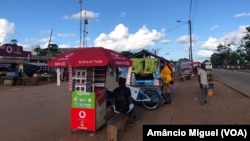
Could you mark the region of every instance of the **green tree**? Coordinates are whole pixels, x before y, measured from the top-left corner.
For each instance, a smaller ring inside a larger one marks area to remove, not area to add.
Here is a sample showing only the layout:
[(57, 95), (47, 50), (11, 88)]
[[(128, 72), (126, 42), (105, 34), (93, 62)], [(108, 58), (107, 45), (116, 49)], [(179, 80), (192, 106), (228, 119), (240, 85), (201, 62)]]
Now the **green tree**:
[(223, 60), (221, 58), (221, 54), (217, 53), (213, 53), (210, 58), (211, 62), (212, 63), (214, 67), (221, 66), (223, 65)]
[(229, 56), (232, 51), (231, 47), (233, 44), (234, 43), (230, 43), (226, 44), (223, 44), (225, 45), (220, 44), (217, 46), (217, 50), (220, 55), (220, 57), (223, 63), (223, 65), (228, 65), (228, 61), (230, 56)]
[(39, 55), (41, 51), (41, 47), (39, 46), (38, 46), (34, 48), (34, 52)]
[(238, 65), (243, 65), (244, 61), (242, 57), (235, 51), (232, 53), (231, 52), (230, 59), (230, 64), (235, 66)]
[(58, 45), (56, 44), (49, 44), (48, 47), (48, 51), (54, 53), (56, 53), (58, 50)]
[(126, 57), (132, 56), (134, 54), (132, 52), (128, 51), (123, 51), (120, 53)]
[(41, 47), (40, 46), (35, 48), (34, 50), (37, 54), (39, 56), (48, 56), (49, 54), (49, 56), (53, 55), (51, 56), (55, 55), (56, 52), (57, 54), (58, 49), (58, 45), (56, 44), (50, 44), (49, 43), (48, 48), (41, 49)]
[(245, 36), (243, 36), (241, 40), (241, 44), (239, 48), (238, 46), (238, 51), (241, 57), (242, 56), (245, 60), (250, 61), (250, 26), (248, 26), (247, 28), (246, 26), (247, 33), (246, 31)]
[(177, 61), (181, 62), (184, 61), (189, 61), (189, 59), (185, 58), (181, 58)]
[(13, 45), (17, 45), (18, 41), (17, 39), (13, 39), (10, 41)]

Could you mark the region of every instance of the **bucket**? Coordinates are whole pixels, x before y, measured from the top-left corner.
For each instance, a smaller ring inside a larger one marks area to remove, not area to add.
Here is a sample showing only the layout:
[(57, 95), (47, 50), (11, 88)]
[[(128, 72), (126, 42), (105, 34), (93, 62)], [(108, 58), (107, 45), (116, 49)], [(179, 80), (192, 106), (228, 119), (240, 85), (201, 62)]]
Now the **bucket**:
[(208, 84), (208, 96), (213, 96), (214, 95), (213, 88), (214, 88), (214, 84)]
[(207, 92), (208, 96), (213, 96), (213, 89), (208, 89), (208, 94)]

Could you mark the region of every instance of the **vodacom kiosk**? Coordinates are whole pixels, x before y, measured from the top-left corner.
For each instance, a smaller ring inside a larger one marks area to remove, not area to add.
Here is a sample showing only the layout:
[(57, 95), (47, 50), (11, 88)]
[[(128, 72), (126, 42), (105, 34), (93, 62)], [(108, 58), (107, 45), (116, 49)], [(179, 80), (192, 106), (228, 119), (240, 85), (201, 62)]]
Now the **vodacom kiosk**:
[(115, 67), (128, 67), (132, 66), (132, 61), (128, 58), (119, 53), (112, 50), (101, 47), (88, 47), (84, 48), (80, 48), (72, 50), (61, 55), (52, 60), (48, 63), (49, 67), (64, 68), (68, 68), (69, 76), (69, 85), (71, 93), (70, 104), (70, 130), (83, 130), (94, 131), (94, 132), (102, 126), (106, 124), (106, 118), (105, 120), (106, 112), (106, 97), (107, 89), (105, 88), (106, 80), (107, 68), (108, 66)]
[(71, 130), (77, 129), (81, 130), (85, 130), (94, 131), (102, 126), (107, 123), (106, 122), (105, 118), (106, 112), (106, 90), (105, 86), (106, 76), (106, 71), (107, 71), (106, 67), (83, 67), (79, 68), (75, 68), (75, 76), (73, 76), (72, 91), (71, 97), (70, 120), (70, 126)]

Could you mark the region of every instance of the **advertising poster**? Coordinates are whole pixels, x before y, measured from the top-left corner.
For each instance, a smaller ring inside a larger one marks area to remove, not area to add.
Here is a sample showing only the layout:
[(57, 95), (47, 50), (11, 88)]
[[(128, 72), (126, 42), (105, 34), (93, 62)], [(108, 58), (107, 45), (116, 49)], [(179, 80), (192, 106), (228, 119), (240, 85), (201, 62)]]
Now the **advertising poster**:
[(94, 131), (95, 129), (95, 96), (94, 92), (72, 92), (71, 101), (71, 113), (70, 117), (71, 122), (70, 123), (71, 129), (77, 129)]
[(144, 73), (148, 73), (146, 74), (152, 73), (157, 69), (158, 65), (158, 59), (156, 58), (148, 58), (146, 59), (145, 60), (145, 66)]
[(71, 124), (70, 122), (71, 129), (77, 129), (82, 130), (95, 131), (95, 110), (93, 109), (88, 109), (76, 108), (72, 108), (71, 111)]
[(94, 109), (95, 107), (95, 96), (94, 92), (78, 92), (74, 91), (76, 92), (72, 92), (72, 97), (71, 108), (85, 108)]
[(145, 63), (143, 59), (144, 58), (132, 58), (131, 60), (133, 61), (132, 70), (132, 72), (137, 73), (141, 72), (141, 74), (144, 70), (144, 64), (145, 66), (144, 62)]

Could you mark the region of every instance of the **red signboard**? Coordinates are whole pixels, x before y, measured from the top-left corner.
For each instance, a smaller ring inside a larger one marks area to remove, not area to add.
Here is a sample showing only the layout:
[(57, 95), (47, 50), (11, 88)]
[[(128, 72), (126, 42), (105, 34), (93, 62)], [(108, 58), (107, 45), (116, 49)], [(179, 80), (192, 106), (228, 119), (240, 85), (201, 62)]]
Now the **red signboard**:
[(95, 117), (95, 109), (91, 109), (75, 108), (71, 108), (71, 118), (70, 122), (71, 121), (70, 125), (71, 129), (87, 130), (91, 131), (95, 131), (95, 120), (93, 119), (97, 119)]
[(21, 46), (20, 46), (13, 44), (3, 44), (1, 48), (0, 46), (0, 56), (3, 56), (3, 58), (11, 58), (9, 57), (14, 58), (12, 57), (26, 58), (31, 57), (31, 52), (29, 51), (23, 51), (23, 47)]

